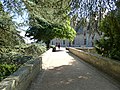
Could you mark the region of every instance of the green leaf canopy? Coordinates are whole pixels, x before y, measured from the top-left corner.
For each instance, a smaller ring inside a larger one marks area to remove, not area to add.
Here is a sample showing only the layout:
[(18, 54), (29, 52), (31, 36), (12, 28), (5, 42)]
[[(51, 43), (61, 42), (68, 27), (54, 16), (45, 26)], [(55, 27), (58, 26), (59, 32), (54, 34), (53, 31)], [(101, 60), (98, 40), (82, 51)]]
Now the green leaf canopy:
[(31, 22), (32, 24), (28, 30), (27, 29), (26, 36), (31, 37), (31, 39), (37, 39), (35, 40), (40, 41), (42, 40), (46, 42), (47, 41), (51, 40), (55, 38), (59, 38), (63, 39), (67, 38), (65, 39), (73, 40), (76, 34), (76, 33), (73, 28), (70, 27), (69, 23), (65, 24), (59, 24), (55, 23), (57, 24), (50, 23), (44, 20), (45, 19), (40, 19), (38, 17), (32, 18), (30, 19), (34, 22), (33, 23)]

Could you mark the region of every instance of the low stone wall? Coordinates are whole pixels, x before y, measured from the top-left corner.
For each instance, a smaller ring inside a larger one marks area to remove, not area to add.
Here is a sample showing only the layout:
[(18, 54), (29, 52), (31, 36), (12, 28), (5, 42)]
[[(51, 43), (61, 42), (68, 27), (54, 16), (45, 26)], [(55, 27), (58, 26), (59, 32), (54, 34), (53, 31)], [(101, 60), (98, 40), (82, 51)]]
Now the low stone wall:
[(101, 56), (92, 54), (87, 52), (84, 52), (84, 51), (73, 48), (68, 48), (69, 51), (77, 56), (83, 60), (91, 64), (101, 70), (105, 72), (120, 82), (120, 62), (118, 61), (113, 60), (111, 59), (105, 58)]
[(27, 62), (22, 66), (14, 73), (7, 78), (0, 82), (0, 90), (26, 90), (29, 85), (31, 82), (36, 76), (39, 72), (41, 69), (42, 71), (42, 57), (38, 57), (40, 58), (36, 58), (35, 60), (31, 60)]

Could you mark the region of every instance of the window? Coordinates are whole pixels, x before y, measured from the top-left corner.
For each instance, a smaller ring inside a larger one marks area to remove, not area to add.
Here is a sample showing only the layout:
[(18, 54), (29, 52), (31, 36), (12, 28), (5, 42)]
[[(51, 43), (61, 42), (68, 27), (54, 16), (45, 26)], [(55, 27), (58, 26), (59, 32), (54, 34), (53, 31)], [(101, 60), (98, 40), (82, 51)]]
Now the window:
[(65, 45), (65, 40), (63, 40), (63, 45)]

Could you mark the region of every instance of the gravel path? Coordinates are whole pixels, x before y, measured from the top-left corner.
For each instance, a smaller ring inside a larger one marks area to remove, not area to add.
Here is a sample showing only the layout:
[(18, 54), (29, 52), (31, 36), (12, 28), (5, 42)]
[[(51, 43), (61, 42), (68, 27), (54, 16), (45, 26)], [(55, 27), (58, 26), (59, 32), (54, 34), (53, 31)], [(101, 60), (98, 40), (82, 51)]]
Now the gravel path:
[(41, 76), (41, 72), (32, 83), (28, 89), (29, 90), (120, 90), (120, 86), (108, 76), (102, 73), (90, 65), (84, 62), (80, 59), (73, 55), (63, 48), (62, 48), (56, 52), (52, 52), (52, 50), (50, 50), (46, 53), (43, 56), (43, 72)]

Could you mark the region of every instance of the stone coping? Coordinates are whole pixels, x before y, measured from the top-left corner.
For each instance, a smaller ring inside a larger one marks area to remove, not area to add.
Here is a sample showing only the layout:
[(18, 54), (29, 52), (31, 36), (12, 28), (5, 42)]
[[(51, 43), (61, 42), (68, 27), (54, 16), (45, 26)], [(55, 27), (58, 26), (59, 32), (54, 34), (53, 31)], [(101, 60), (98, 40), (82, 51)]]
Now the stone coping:
[(100, 56), (100, 55), (93, 54), (86, 52), (84, 52), (84, 51), (73, 48), (67, 48), (69, 51), (83, 60), (89, 63), (99, 69), (111, 76), (115, 79), (120, 82), (120, 61), (114, 60)]
[(0, 82), (0, 90), (26, 90), (29, 85), (31, 82), (36, 76), (39, 72), (39, 71), (43, 69), (41, 68), (42, 66), (42, 57), (39, 57), (35, 59), (32, 59), (24, 64), (15, 72), (11, 75), (6, 78)]

